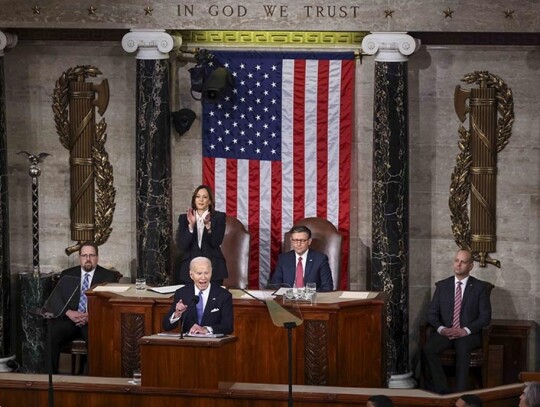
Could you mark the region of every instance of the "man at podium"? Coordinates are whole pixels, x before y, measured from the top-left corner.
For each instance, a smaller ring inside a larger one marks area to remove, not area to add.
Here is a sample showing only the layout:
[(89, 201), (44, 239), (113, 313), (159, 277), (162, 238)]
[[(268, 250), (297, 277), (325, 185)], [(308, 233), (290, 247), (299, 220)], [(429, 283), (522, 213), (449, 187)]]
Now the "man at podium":
[(180, 324), (180, 331), (192, 334), (231, 334), (233, 330), (233, 319), (232, 296), (230, 292), (218, 285), (211, 283), (212, 269), (211, 261), (205, 257), (197, 257), (191, 260), (189, 274), (194, 284), (189, 284), (179, 289), (175, 293), (173, 304), (163, 320), (163, 328), (167, 331), (177, 328)]

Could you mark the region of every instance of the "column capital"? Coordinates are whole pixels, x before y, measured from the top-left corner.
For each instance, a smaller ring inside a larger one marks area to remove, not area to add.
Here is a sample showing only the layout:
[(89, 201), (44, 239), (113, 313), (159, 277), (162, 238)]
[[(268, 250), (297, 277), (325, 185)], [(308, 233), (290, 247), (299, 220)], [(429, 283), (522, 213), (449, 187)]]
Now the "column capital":
[(129, 33), (125, 34), (122, 40), (122, 46), (125, 51), (129, 52), (133, 52), (137, 51), (136, 59), (152, 60), (165, 59), (169, 59), (169, 52), (174, 48), (179, 48), (182, 43), (181, 37), (176, 36), (172, 36), (163, 30), (142, 30), (132, 29)]
[(17, 35), (0, 31), (0, 56), (4, 56), (4, 49), (7, 47), (12, 48), (17, 44), (18, 40), (18, 39)]
[(375, 55), (375, 61), (382, 62), (405, 62), (408, 60), (408, 56), (414, 53), (420, 46), (420, 40), (416, 39), (404, 32), (373, 32), (363, 38), (362, 45), (362, 51), (370, 55)]

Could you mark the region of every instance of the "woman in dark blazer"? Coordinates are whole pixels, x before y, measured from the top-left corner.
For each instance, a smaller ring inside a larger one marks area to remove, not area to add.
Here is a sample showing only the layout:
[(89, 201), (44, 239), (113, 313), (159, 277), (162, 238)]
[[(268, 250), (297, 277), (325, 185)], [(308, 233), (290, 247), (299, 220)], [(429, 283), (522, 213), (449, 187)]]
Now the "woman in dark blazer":
[(205, 185), (200, 185), (194, 191), (191, 202), (191, 206), (185, 214), (181, 214), (178, 219), (177, 242), (178, 247), (182, 253), (179, 274), (175, 280), (182, 284), (192, 284), (189, 274), (189, 266), (192, 259), (201, 256), (209, 258), (212, 264), (212, 283), (222, 285), (224, 279), (228, 277), (226, 262), (220, 247), (223, 241), (225, 230), (225, 213), (216, 211), (214, 198), (211, 189)]

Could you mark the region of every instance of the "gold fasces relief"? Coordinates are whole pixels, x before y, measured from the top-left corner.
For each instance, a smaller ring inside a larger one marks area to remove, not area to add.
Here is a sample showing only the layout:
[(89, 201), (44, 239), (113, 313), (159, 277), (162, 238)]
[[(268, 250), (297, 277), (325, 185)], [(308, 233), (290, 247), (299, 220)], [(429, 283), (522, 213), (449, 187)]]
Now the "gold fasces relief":
[[(480, 87), (466, 90), (456, 85), (454, 101), (456, 113), (462, 123), (469, 117), (469, 131), (460, 123), (458, 147), (460, 151), (456, 158), (456, 165), (451, 177), (449, 205), (451, 214), (452, 230), (457, 246), (471, 250), (480, 267), (486, 267), (487, 263), (500, 267), (500, 260), (490, 258), (489, 253), (496, 252), (496, 192), (497, 154), (502, 151), (509, 141), (514, 120), (514, 108), (512, 91), (501, 78), (486, 71), (477, 71), (463, 76), (462, 81), (468, 84), (476, 84)], [(470, 205), (467, 203), (470, 195)]]
[(107, 108), (109, 100), (109, 88), (106, 78), (99, 84), (84, 81), (90, 77), (96, 77), (102, 74), (97, 67), (86, 65), (70, 68), (61, 75), (55, 86), (52, 106), (56, 128), (61, 144), (70, 152), (71, 228), (71, 238), (78, 243), (65, 249), (68, 255), (78, 250), (83, 241), (93, 241), (98, 245), (105, 243), (112, 232), (111, 226), (115, 207), (115, 189), (113, 185), (113, 169), (105, 148), (106, 136), (106, 123), (104, 117), (96, 124), (95, 107), (102, 117)]

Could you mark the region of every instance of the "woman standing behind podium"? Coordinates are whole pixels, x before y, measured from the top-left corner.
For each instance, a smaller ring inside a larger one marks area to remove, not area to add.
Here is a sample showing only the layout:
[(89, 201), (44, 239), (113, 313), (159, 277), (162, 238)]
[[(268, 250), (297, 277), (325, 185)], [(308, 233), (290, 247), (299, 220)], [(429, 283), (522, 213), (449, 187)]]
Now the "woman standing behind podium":
[(179, 275), (175, 280), (182, 284), (188, 284), (192, 282), (189, 275), (189, 266), (192, 259), (200, 256), (210, 258), (212, 265), (212, 283), (222, 285), (224, 279), (228, 277), (226, 262), (220, 247), (223, 241), (225, 230), (225, 213), (214, 210), (215, 201), (211, 189), (205, 185), (200, 185), (194, 191), (191, 202), (191, 206), (186, 213), (179, 215), (177, 237), (177, 244), (182, 253)]

